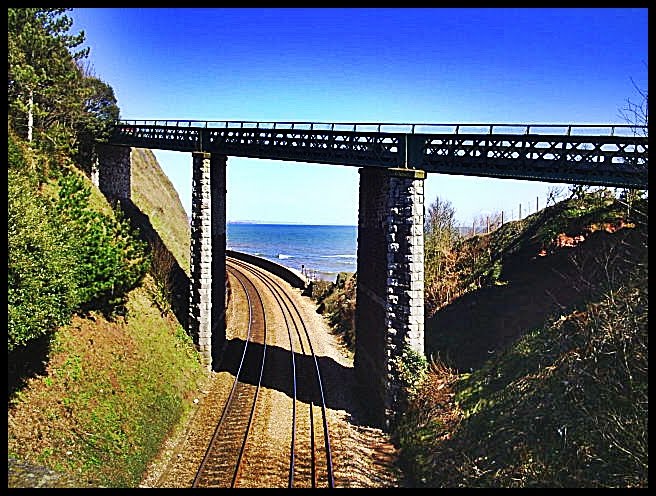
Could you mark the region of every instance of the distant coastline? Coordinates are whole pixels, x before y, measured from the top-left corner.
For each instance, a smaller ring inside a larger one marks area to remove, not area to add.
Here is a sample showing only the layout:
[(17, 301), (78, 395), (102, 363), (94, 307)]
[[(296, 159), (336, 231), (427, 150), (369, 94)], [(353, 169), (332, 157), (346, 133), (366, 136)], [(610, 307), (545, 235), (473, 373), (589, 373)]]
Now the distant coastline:
[(313, 227), (315, 226), (320, 227), (357, 227), (357, 225), (349, 224), (308, 224), (300, 222), (278, 221), (268, 221), (246, 220), (235, 220), (231, 221), (227, 221), (227, 224), (237, 224), (241, 225), (245, 224), (250, 225), (271, 225), (292, 226), (296, 225), (300, 226)]

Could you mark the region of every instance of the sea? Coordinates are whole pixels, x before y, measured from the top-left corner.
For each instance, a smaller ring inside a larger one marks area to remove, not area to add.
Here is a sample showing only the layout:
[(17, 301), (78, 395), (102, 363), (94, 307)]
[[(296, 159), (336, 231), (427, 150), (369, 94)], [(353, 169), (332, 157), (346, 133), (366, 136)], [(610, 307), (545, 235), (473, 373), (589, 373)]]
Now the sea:
[(338, 272), (355, 272), (357, 252), (357, 226), (282, 224), (238, 223), (228, 222), (227, 227), (227, 238), (226, 243), (228, 249), (253, 255), (270, 260), (318, 279), (335, 282)]

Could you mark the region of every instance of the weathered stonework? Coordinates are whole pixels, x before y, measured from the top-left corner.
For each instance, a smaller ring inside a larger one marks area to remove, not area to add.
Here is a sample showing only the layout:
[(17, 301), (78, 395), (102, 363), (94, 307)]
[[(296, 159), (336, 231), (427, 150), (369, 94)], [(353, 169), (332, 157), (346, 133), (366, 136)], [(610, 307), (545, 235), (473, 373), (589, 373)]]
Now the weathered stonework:
[[(425, 172), (411, 169), (392, 169), (367, 167), (360, 170), (360, 191), (358, 227), (356, 335), (355, 371), (372, 412), (371, 422), (388, 429), (400, 410), (400, 377), (396, 363), (406, 346), (420, 354), (424, 354), (424, 242), (423, 237)], [(203, 152), (193, 152), (190, 284), (188, 326), (204, 365), (209, 369), (218, 364), (222, 346), (225, 342), (226, 274), (226, 177), (227, 157)], [(99, 187), (109, 200), (130, 200), (130, 147), (104, 145), (99, 148), (97, 175)]]
[(205, 366), (210, 369), (218, 364), (219, 355), (226, 338), (225, 327), (226, 290), (225, 283), (226, 265), (225, 261), (226, 241), (226, 175), (227, 157), (203, 152), (194, 152), (193, 157), (191, 239), (190, 295), (189, 314), (189, 333), (193, 337)]
[(199, 351), (203, 364), (210, 370), (212, 365), (212, 322), (211, 318), (212, 300), (211, 267), (212, 263), (211, 222), (211, 190), (210, 186), (211, 154), (203, 152), (193, 152), (191, 235), (190, 258), (190, 291), (189, 314), (189, 330)]
[(122, 146), (106, 145), (102, 144), (97, 147), (98, 164), (92, 174), (97, 174), (97, 178), (91, 180), (95, 181), (101, 191), (110, 202), (123, 200), (131, 198), (131, 148)]
[(360, 172), (360, 192), (358, 230), (356, 335), (355, 371), (371, 406), (372, 422), (388, 429), (399, 409), (399, 373), (394, 363), (406, 346), (423, 355), (424, 351), (424, 243), (423, 239), (424, 201), (423, 184), (426, 172), (408, 169), (362, 168)]

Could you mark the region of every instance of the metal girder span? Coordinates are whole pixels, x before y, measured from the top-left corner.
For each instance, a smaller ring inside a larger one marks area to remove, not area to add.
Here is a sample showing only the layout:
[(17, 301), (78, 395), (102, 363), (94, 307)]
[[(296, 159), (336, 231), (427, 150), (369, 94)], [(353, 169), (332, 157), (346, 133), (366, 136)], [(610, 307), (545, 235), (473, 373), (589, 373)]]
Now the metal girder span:
[[(199, 127), (165, 124), (118, 122), (109, 143), (116, 145), (183, 151), (202, 151), (224, 155), (314, 163), (323, 163), (363, 167), (408, 168), (440, 173), (590, 184), (648, 189), (648, 139), (646, 135), (615, 134), (617, 126), (609, 127), (612, 131), (610, 135), (588, 134), (600, 126), (577, 126), (589, 132), (580, 134), (493, 133), (495, 126), (505, 129), (504, 125), (490, 125), (488, 133), (461, 133), (459, 124), (452, 133), (392, 133), (373, 130), (360, 131), (355, 124), (352, 129), (336, 130), (334, 125), (326, 129), (301, 129), (288, 122), (285, 128), (276, 128), (276, 122), (267, 127), (226, 125), (222, 127)], [(538, 125), (530, 125), (525, 130), (538, 129)]]

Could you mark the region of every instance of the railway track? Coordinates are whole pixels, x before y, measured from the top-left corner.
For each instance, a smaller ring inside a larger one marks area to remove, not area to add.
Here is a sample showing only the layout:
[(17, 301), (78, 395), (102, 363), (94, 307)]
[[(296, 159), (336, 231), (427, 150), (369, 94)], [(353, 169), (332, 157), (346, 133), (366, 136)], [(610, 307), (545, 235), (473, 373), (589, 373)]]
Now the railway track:
[[(250, 428), (253, 422), (254, 412), (261, 384), (262, 373), (266, 356), (266, 320), (264, 304), (259, 293), (253, 284), (242, 272), (229, 268), (230, 272), (240, 284), (246, 297), (249, 315), (246, 339), (243, 344), (241, 358), (235, 379), (221, 416), (191, 487), (235, 487), (240, 472), (240, 468)], [(243, 373), (258, 367), (260, 371), (258, 384), (253, 385), (243, 380)], [(248, 344), (259, 339), (264, 345), (260, 348)]]
[[(326, 407), (319, 364), (313, 348), (309, 332), (297, 307), (285, 288), (276, 279), (263, 270), (235, 259), (228, 258), (227, 270), (238, 284), (245, 297), (248, 307), (248, 328), (240, 350), (241, 356), (232, 388), (193, 482), (194, 487), (334, 487), (334, 481)], [(263, 384), (275, 385), (285, 393), (276, 400)], [(275, 319), (267, 319), (264, 302), (268, 302), (274, 307)], [(267, 435), (272, 429), (285, 432), (274, 439)], [(288, 418), (288, 425), (280, 425), (280, 418)], [(256, 286), (267, 288), (264, 295)]]

